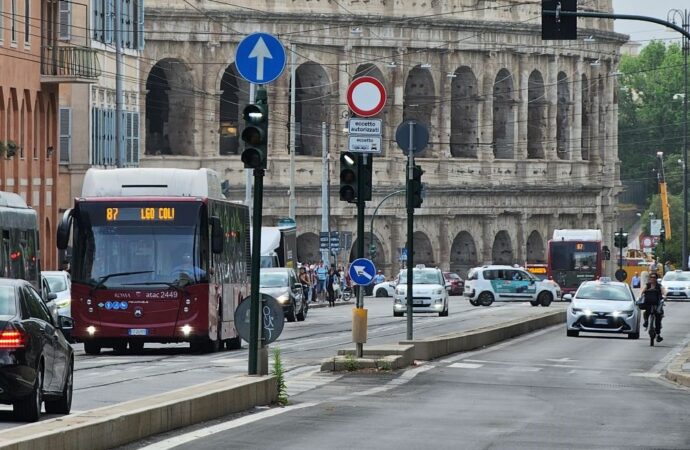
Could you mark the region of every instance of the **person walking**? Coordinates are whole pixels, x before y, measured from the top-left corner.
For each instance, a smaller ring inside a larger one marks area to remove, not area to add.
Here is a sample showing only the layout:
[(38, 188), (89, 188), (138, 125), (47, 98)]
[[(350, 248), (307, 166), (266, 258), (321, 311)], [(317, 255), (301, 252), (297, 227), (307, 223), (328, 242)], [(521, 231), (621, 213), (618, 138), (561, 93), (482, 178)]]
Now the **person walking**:
[(311, 285), (310, 279), (304, 266), (299, 269), (299, 274), (298, 279), (302, 287), (303, 295), (303, 301), (309, 302), (309, 293)]
[(336, 269), (332, 268), (328, 271), (328, 275), (326, 281), (326, 291), (329, 307), (333, 307), (335, 302), (334, 280), (338, 277), (335, 274), (335, 270)]

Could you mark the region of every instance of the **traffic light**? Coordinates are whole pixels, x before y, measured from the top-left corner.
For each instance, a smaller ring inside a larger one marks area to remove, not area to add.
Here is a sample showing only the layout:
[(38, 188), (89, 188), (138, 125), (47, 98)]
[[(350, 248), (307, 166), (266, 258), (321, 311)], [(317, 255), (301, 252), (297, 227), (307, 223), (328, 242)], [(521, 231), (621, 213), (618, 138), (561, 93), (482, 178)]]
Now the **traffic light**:
[(407, 205), (413, 208), (420, 208), (423, 202), (422, 195), (422, 189), (423, 187), (421, 179), (422, 175), (424, 172), (420, 166), (414, 164), (413, 169), (413, 175), (412, 180), (407, 180), (410, 185), (411, 193), (411, 205)]
[[(565, 16), (558, 14), (563, 11), (572, 12), (577, 12), (577, 0), (542, 0), (542, 40), (572, 40), (577, 39), (577, 16)], [(558, 15), (545, 15), (543, 11), (556, 11)]]
[(614, 243), (615, 247), (619, 248), (623, 248), (627, 247), (628, 243), (628, 233), (616, 232), (614, 236)]
[(662, 243), (666, 242), (665, 241), (666, 236), (665, 235), (665, 229), (663, 226), (660, 231), (659, 241)]
[(345, 152), (340, 155), (340, 200), (349, 202), (350, 203), (356, 203), (358, 194), (357, 165), (358, 159), (355, 154), (349, 152)]
[(241, 158), (245, 168), (256, 169), (265, 169), (267, 165), (268, 120), (268, 108), (267, 95), (265, 90), (261, 89), (256, 92), (255, 104), (248, 104), (243, 111), (243, 118), (245, 122), (244, 130), (242, 131), (241, 138), (244, 143), (244, 150), (242, 153)]
[(377, 248), (375, 244), (370, 244), (369, 248), (370, 258), (372, 259), (376, 258), (377, 252)]
[(654, 259), (657, 259), (658, 257), (657, 247), (656, 246), (652, 248), (652, 255)]
[[(363, 201), (370, 201), (372, 197), (372, 168), (373, 156), (371, 155), (367, 155), (365, 164), (363, 161), (361, 168), (362, 170), (361, 172), (363, 180), (363, 190), (361, 194)], [(361, 162), (363, 158), (361, 156), (359, 162)]]

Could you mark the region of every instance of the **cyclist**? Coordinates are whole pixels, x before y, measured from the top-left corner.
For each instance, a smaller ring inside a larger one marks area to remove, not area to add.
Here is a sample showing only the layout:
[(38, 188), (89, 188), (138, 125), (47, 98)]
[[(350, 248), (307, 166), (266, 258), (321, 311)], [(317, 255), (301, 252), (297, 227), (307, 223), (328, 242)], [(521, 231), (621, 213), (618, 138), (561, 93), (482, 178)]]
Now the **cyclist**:
[[(641, 295), (644, 299), (644, 303), (640, 307), (645, 310), (643, 317), (644, 317), (644, 321), (643, 325), (645, 329), (648, 327), (649, 318), (652, 308), (658, 308), (662, 303), (663, 298), (662, 291), (662, 287), (658, 280), (658, 274), (655, 272), (651, 272), (649, 276), (648, 282), (641, 291)], [(656, 338), (657, 342), (664, 341), (660, 334), (661, 328), (661, 321), (663, 316), (663, 312), (659, 311), (660, 313), (656, 315), (656, 324), (652, 322), (652, 326), (656, 326)]]

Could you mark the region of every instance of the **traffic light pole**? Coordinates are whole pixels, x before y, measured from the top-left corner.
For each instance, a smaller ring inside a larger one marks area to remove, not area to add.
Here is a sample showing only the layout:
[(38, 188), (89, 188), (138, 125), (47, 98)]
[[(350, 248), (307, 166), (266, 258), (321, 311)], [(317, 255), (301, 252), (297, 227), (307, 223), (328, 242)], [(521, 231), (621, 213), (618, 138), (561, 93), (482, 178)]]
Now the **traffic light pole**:
[[(357, 154), (357, 184), (358, 188), (357, 207), (357, 258), (364, 258), (365, 214), (364, 186), (364, 166), (370, 156), (366, 154)], [(364, 308), (363, 301), (364, 286), (360, 285), (357, 288), (357, 308), (360, 309)], [(356, 343), (356, 356), (360, 359), (363, 355), (363, 343)]]
[(413, 192), (412, 185), (414, 170), (414, 122), (409, 122), (409, 137), (408, 166), (406, 187), (407, 207), (407, 286), (406, 291), (407, 315), (407, 340), (413, 340), (413, 295), (412, 291), (413, 287), (413, 263), (414, 253), (413, 244), (414, 222)]
[(619, 228), (619, 240), (620, 238), (619, 244), (620, 242), (619, 249), (619, 258), (618, 262), (619, 270), (623, 270), (623, 247), (624, 249), (623, 240), (623, 228)]
[(260, 264), (261, 252), (256, 250), (261, 248), (262, 207), (263, 193), (263, 185), (265, 170), (257, 167), (254, 171), (253, 221), (252, 247), (253, 249), (251, 257), (251, 289), (250, 322), (249, 361), (248, 375), (265, 375), (259, 373), (259, 350), (261, 346), (260, 295), (259, 289), (260, 281)]

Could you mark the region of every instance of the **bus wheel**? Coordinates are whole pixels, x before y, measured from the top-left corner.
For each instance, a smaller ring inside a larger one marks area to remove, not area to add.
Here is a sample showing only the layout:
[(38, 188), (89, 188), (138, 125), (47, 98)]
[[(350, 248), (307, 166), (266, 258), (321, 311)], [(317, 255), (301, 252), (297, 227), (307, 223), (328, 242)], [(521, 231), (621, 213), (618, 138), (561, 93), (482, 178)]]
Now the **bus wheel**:
[(551, 303), (553, 299), (551, 294), (549, 292), (543, 291), (538, 296), (538, 300), (540, 304), (544, 307), (548, 307)]
[(220, 347), (220, 340), (216, 340), (206, 339), (203, 346), (206, 353), (214, 353), (219, 351)]
[(483, 306), (489, 306), (493, 303), (494, 299), (493, 295), (489, 292), (485, 291), (486, 292), (483, 292), (479, 295), (478, 300), (479, 304)]
[(101, 351), (101, 347), (97, 342), (93, 341), (84, 341), (84, 350), (86, 354), (91, 355), (99, 355)]
[(235, 338), (227, 339), (225, 343), (227, 350), (237, 350), (242, 348), (241, 344), (241, 340), (240, 336)]
[(129, 349), (131, 354), (140, 354), (143, 352), (144, 348), (144, 342), (142, 341), (130, 341), (129, 344)]

